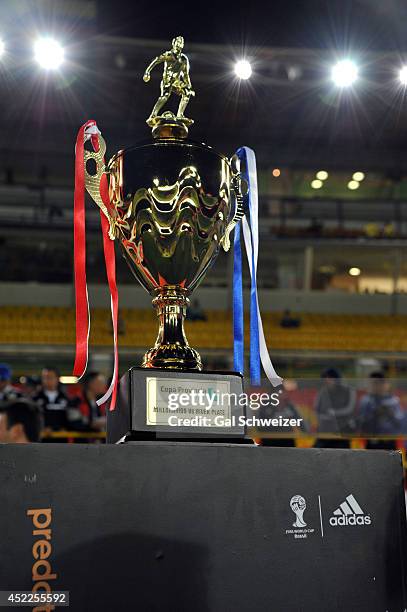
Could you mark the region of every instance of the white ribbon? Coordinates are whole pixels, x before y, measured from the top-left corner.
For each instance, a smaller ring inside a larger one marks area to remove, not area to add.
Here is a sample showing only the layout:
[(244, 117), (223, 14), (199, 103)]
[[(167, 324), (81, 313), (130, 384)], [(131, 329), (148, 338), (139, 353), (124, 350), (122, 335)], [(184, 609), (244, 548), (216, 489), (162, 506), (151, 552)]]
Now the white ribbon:
[[(108, 401), (112, 395), (117, 376), (117, 360), (118, 359), (114, 358), (114, 369), (113, 374), (110, 385), (108, 389), (104, 395), (99, 399), (95, 402), (98, 406), (102, 405)], [(114, 356), (117, 352), (117, 346), (118, 342), (117, 335), (117, 330), (114, 323), (113, 301), (111, 296), (111, 314), (113, 331), (114, 341)]]
[(85, 128), (84, 133), (84, 142), (87, 142), (91, 137), (91, 136), (96, 134), (100, 135), (101, 133), (96, 124), (97, 123), (94, 124), (89, 126)]
[[(245, 247), (251, 278), (254, 279), (256, 288), (255, 296), (258, 320), (259, 339), (260, 357), (263, 368), (266, 375), (271, 384), (275, 387), (280, 385), (283, 379), (277, 374), (271, 361), (265, 338), (258, 300), (257, 283), (257, 272), (259, 241), (258, 216), (258, 197), (257, 174), (256, 158), (253, 150), (245, 146), (247, 165), (247, 171), (249, 179), (249, 183), (251, 202), (251, 210), (250, 225), (245, 214), (242, 220), (242, 224)], [(254, 271), (251, 261), (254, 253)]]

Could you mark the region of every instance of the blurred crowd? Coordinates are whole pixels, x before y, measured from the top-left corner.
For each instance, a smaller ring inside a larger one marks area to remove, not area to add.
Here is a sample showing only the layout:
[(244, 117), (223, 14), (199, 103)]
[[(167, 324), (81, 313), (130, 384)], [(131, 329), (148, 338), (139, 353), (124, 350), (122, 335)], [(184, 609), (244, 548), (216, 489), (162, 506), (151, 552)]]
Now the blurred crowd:
[[(297, 431), (292, 428), (258, 428), (258, 434), (263, 445), (294, 446), (297, 433), (308, 434), (316, 438), (315, 447), (349, 448), (351, 436), (367, 438), (366, 448), (395, 449), (397, 436), (402, 438), (407, 435), (407, 412), (402, 405), (399, 397), (382, 371), (374, 371), (370, 375), (367, 387), (362, 391), (353, 383), (344, 381), (339, 370), (330, 367), (322, 372), (320, 381), (315, 381), (312, 388), (290, 390), (290, 380), (286, 384), (277, 406), (262, 406), (256, 415), (263, 418), (302, 419), (302, 425)], [(11, 368), (5, 363), (0, 364), (0, 442), (50, 442), (56, 438), (60, 441), (64, 441), (64, 432), (76, 433), (81, 432), (80, 438), (86, 440), (86, 433), (104, 432), (106, 428), (106, 407), (97, 403), (107, 390), (107, 380), (103, 374), (96, 371), (88, 372), (78, 385), (70, 386), (68, 394), (60, 382), (60, 375), (56, 367), (47, 366), (43, 368), (38, 378), (27, 379), (24, 385), (18, 387), (13, 385)], [(61, 432), (61, 436), (54, 436), (53, 432)]]
[(24, 387), (13, 386), (11, 368), (3, 362), (0, 366), (0, 442), (38, 442), (41, 438), (45, 441), (53, 439), (47, 435), (56, 431), (86, 432), (105, 431), (106, 427), (105, 405), (99, 406), (97, 402), (104, 394), (107, 388), (107, 382), (105, 376), (99, 372), (89, 372), (84, 376), (78, 389), (71, 395), (67, 394), (60, 382), (60, 374), (57, 368), (50, 366), (44, 367), (39, 378), (28, 379)]
[[(364, 391), (357, 390), (356, 385), (345, 382), (342, 378), (340, 371), (334, 368), (328, 368), (321, 373), (321, 380), (310, 411), (306, 417), (302, 410), (307, 401), (301, 398), (301, 391), (294, 393), (283, 391), (278, 407), (268, 406), (261, 410), (261, 416), (271, 418), (280, 417), (291, 419), (303, 418), (302, 432), (317, 437), (315, 447), (350, 448), (350, 441), (352, 437), (366, 438), (366, 449), (396, 449), (398, 436), (402, 438), (407, 435), (407, 412), (402, 406), (399, 395), (392, 389), (391, 383), (382, 371), (375, 371), (370, 374), (367, 387)], [(262, 445), (279, 446), (295, 446), (295, 431), (291, 430), (292, 435), (281, 439), (275, 436), (261, 438)], [(279, 433), (289, 433), (286, 429)], [(297, 405), (296, 400), (302, 405)]]

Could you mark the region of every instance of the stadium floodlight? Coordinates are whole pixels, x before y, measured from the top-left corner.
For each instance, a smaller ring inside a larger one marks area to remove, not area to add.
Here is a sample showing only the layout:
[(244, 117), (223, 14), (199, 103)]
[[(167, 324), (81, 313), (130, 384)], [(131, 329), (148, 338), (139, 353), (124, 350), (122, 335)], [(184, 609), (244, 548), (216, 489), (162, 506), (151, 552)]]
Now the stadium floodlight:
[(365, 174), (362, 172), (358, 171), (353, 174), (352, 179), (355, 181), (360, 182), (365, 179)]
[(2, 57), (5, 51), (5, 45), (4, 41), (0, 38), (0, 57)]
[(64, 50), (61, 44), (57, 41), (51, 38), (41, 38), (36, 41), (34, 48), (35, 59), (41, 67), (47, 70), (55, 70), (59, 68), (63, 62), (64, 58)]
[(347, 59), (345, 59), (338, 62), (334, 65), (332, 69), (331, 76), (332, 80), (336, 86), (341, 87), (349, 87), (357, 80), (358, 76), (358, 69), (354, 61)]
[(314, 179), (311, 183), (311, 187), (314, 189), (320, 189), (323, 185), (323, 181), (318, 179)]
[(236, 76), (240, 79), (245, 80), (249, 79), (251, 77), (252, 73), (252, 68), (250, 62), (244, 59), (237, 61), (234, 68)]
[(361, 272), (360, 268), (356, 267), (351, 267), (348, 272), (350, 276), (358, 276), (362, 273)]
[(323, 170), (321, 170), (316, 173), (316, 178), (322, 181), (326, 180), (327, 179), (329, 175), (327, 171)]
[(360, 184), (357, 180), (351, 180), (350, 182), (349, 180), (347, 187), (351, 190), (355, 190), (359, 188)]
[(407, 85), (407, 65), (401, 68), (399, 72), (399, 79), (402, 85)]

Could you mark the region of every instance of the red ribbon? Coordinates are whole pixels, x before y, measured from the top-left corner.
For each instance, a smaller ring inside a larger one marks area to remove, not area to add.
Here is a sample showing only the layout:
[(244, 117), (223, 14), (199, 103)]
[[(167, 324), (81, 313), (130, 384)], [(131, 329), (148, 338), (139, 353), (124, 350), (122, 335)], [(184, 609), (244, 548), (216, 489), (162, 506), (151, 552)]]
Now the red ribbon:
[[(90, 317), (86, 273), (86, 233), (85, 210), (85, 176), (84, 147), (85, 139), (90, 137), (93, 148), (96, 153), (99, 149), (99, 141), (97, 128), (95, 120), (89, 120), (80, 128), (77, 136), (75, 152), (75, 182), (74, 205), (74, 267), (76, 318), (76, 353), (73, 374), (81, 378), (86, 370), (88, 358), (88, 349), (90, 325)], [(118, 295), (116, 279), (114, 241), (109, 238), (109, 222), (104, 213), (100, 211), (106, 269), (111, 299), (111, 307), (114, 338), (114, 369), (112, 381), (108, 391), (98, 403), (104, 403), (111, 395), (110, 410), (114, 410), (117, 396), (118, 370), (118, 354), (117, 331), (118, 309)], [(107, 209), (111, 210), (108, 188), (107, 176), (103, 174), (101, 179), (100, 194)], [(93, 128), (91, 134), (89, 128)]]
[[(114, 242), (109, 236), (109, 221), (104, 213), (100, 210), (101, 223), (106, 271), (108, 281), (111, 300), (111, 309), (114, 343), (114, 366), (112, 382), (106, 395), (97, 402), (101, 404), (108, 399), (111, 393), (110, 410), (114, 410), (116, 404), (118, 377), (118, 293), (116, 279), (115, 252)], [(103, 174), (101, 180), (100, 191), (102, 199), (105, 205), (110, 204), (107, 177)]]

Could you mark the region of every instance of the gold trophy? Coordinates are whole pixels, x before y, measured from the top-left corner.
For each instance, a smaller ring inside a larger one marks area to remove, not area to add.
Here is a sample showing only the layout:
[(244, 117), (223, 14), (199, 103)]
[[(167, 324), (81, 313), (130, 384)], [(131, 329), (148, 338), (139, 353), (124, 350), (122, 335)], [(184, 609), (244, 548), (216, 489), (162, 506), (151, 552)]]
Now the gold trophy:
[[(85, 150), (85, 181), (86, 189), (108, 218), (111, 238), (118, 239), (123, 255), (135, 277), (150, 294), (159, 320), (159, 333), (155, 344), (143, 357), (142, 368), (164, 371), (167, 376), (170, 371), (194, 372), (202, 370), (201, 358), (197, 351), (188, 345), (183, 326), (190, 295), (215, 261), (221, 247), (226, 251), (230, 248), (230, 232), (243, 215), (241, 180), (236, 157), (230, 160), (207, 145), (193, 142), (187, 139), (188, 129), (194, 122), (184, 115), (189, 100), (195, 95), (191, 84), (188, 58), (183, 52), (184, 40), (180, 35), (173, 39), (171, 49), (156, 57), (146, 69), (143, 79), (147, 83), (154, 67), (163, 63), (163, 74), (160, 87), (160, 95), (147, 121), (152, 130), (152, 140), (118, 152), (105, 167), (103, 161), (106, 148), (104, 140), (100, 137), (100, 150), (96, 153)], [(99, 190), (100, 178), (104, 172), (108, 175), (110, 199), (113, 213), (108, 211), (102, 201)], [(178, 112), (161, 111), (173, 93), (180, 97)], [(145, 375), (138, 393), (148, 394), (149, 377)], [(86, 162), (91, 159), (96, 162), (96, 173), (92, 175), (87, 171)], [(146, 403), (157, 403), (157, 393), (152, 393), (150, 400), (146, 397)], [(241, 388), (241, 375), (233, 374), (239, 384)]]

